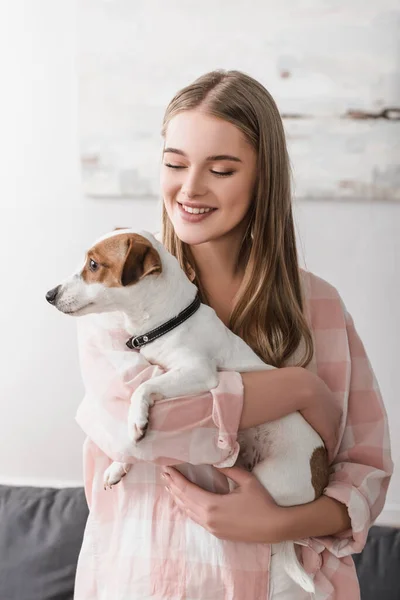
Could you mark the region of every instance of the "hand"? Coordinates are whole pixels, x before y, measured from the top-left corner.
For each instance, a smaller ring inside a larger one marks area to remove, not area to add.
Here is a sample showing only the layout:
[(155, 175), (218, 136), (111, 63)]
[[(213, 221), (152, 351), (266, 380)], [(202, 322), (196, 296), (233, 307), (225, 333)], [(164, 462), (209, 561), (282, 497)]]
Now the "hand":
[(252, 474), (238, 467), (218, 469), (225, 475), (238, 484), (237, 488), (226, 494), (218, 494), (206, 491), (186, 479), (182, 474), (172, 467), (165, 467), (163, 471), (167, 488), (176, 504), (194, 521), (218, 538), (226, 540), (249, 542), (274, 543), (281, 541), (280, 536), (280, 524), (282, 523), (283, 509), (276, 504), (270, 495)]
[(333, 394), (321, 379), (320, 381), (322, 391), (314, 392), (309, 396), (306, 407), (300, 411), (305, 420), (314, 428), (323, 440), (328, 453), (328, 458), (329, 464), (332, 462), (337, 452), (337, 448), (339, 441), (340, 426), (343, 413), (341, 408), (337, 404)]

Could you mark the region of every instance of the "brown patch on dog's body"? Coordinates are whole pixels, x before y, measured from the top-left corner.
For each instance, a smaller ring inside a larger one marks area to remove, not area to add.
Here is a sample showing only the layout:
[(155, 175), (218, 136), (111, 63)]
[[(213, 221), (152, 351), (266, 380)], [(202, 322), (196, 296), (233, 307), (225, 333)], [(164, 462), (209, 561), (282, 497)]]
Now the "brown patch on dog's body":
[[(148, 239), (138, 234), (132, 233), (116, 235), (101, 241), (88, 251), (87, 260), (81, 275), (87, 283), (101, 283), (108, 287), (118, 287), (132, 285), (147, 275), (156, 272), (161, 272), (162, 268), (160, 255)], [(99, 266), (94, 272), (90, 268), (91, 259)]]
[(312, 484), (314, 488), (315, 492), (315, 498), (319, 498), (324, 490), (328, 483), (329, 475), (329, 471), (328, 456), (326, 450), (322, 445), (314, 450), (312, 455), (310, 459), (310, 464), (312, 479)]

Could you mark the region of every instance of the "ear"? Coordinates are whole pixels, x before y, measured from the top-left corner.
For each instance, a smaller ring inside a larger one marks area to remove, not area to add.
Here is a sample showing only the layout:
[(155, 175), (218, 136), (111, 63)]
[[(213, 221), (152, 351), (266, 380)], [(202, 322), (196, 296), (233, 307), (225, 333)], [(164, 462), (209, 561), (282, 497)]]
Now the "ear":
[(161, 273), (162, 269), (162, 265), (160, 256), (156, 249), (149, 243), (139, 242), (132, 238), (128, 239), (128, 248), (121, 274), (121, 282), (123, 286), (132, 285), (144, 277), (157, 272)]

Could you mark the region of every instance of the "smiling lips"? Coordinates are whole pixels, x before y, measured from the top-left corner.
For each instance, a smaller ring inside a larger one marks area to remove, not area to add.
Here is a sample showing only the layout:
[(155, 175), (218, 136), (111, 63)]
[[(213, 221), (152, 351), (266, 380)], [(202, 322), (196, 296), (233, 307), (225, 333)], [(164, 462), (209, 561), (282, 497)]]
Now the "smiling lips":
[(214, 209), (210, 208), (195, 208), (182, 205), (183, 209), (187, 212), (191, 214), (201, 214), (210, 212)]
[(215, 208), (203, 206), (201, 205), (193, 206), (185, 204), (178, 202), (180, 209), (182, 210), (186, 213), (193, 215), (200, 215), (207, 214), (216, 210)]

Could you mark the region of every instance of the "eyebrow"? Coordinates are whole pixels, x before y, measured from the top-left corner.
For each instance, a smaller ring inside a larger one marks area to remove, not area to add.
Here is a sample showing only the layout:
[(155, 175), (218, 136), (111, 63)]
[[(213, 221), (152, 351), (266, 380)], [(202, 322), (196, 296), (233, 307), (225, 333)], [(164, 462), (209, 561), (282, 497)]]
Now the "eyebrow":
[[(226, 160), (238, 162), (242, 162), (241, 159), (235, 156), (226, 154), (221, 154), (223, 155), (216, 155), (208, 156), (205, 161), (212, 161), (210, 162)], [(169, 147), (164, 149), (164, 153), (172, 153), (187, 157), (187, 155), (181, 150), (174, 148)]]

